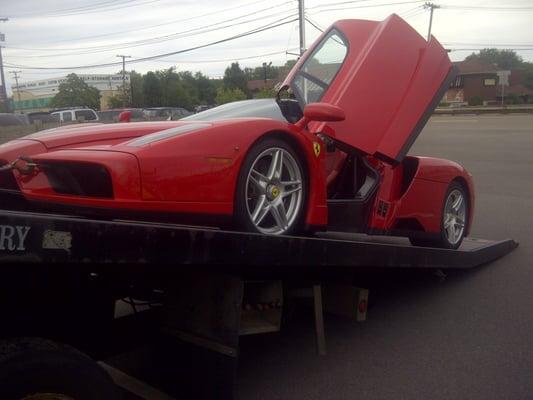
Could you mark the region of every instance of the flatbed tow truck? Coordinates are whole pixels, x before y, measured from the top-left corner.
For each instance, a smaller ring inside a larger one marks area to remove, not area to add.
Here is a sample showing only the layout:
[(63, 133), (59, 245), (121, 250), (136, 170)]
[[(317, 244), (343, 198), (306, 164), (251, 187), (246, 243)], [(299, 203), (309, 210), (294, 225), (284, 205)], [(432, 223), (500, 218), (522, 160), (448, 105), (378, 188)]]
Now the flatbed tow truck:
[[(458, 250), (414, 247), (399, 239), (384, 237), (379, 238), (341, 233), (323, 233), (312, 237), (270, 236), (201, 227), (138, 221), (89, 219), (66, 215), (0, 210), (0, 260), (2, 267), (0, 286), (0, 338), (0, 399), (115, 399), (126, 393), (125, 398), (170, 399), (168, 393), (183, 398), (236, 399), (236, 372), (240, 336), (280, 331), (287, 309), (298, 297), (307, 296), (313, 308), (318, 354), (326, 354), (323, 310), (361, 320), (365, 319), (369, 288), (361, 288), (357, 278), (362, 271), (422, 269), (435, 271), (474, 268), (500, 258), (518, 246), (514, 240), (497, 241), (466, 239)], [(155, 345), (165, 357), (135, 363), (122, 361), (128, 349), (147, 343)], [(153, 369), (159, 363), (166, 365), (145, 382), (138, 380), (141, 371)], [(173, 388), (160, 384), (161, 374), (174, 383)], [(64, 397), (45, 397), (51, 393)]]

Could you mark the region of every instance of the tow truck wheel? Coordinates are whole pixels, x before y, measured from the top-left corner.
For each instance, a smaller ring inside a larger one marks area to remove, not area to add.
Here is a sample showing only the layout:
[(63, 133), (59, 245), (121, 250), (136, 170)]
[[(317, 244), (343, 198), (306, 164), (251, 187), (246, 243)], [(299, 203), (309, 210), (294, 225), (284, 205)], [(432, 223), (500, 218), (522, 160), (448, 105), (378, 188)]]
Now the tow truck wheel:
[(463, 185), (458, 182), (454, 181), (449, 186), (445, 197), (441, 219), (441, 227), (440, 238), (430, 240), (414, 238), (410, 238), (411, 243), (416, 246), (437, 247), (452, 249), (457, 249), (461, 244), (465, 236), (466, 230), (466, 226), (468, 219), (468, 195)]
[(305, 211), (306, 185), (306, 177), (304, 168), (297, 154), (289, 144), (282, 140), (274, 138), (267, 138), (254, 146), (247, 155), (240, 170), (235, 202), (235, 212), (239, 226), (247, 231), (276, 235), (293, 233), (301, 226)]
[(69, 346), (38, 338), (18, 338), (11, 340), (0, 341), (0, 391), (2, 400), (95, 400), (106, 399), (115, 400), (121, 398), (120, 392), (106, 372), (91, 358)]

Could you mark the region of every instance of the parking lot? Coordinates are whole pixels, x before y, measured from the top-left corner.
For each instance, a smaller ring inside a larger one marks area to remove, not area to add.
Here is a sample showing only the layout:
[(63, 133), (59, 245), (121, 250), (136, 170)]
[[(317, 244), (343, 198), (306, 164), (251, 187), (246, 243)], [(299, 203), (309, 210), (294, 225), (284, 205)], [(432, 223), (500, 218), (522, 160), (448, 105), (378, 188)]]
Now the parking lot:
[[(533, 249), (533, 115), (492, 115), (479, 116), (436, 116), (431, 119), (412, 150), (412, 154), (442, 157), (460, 162), (474, 175), (477, 194), (473, 236), (491, 239), (514, 238), (520, 242), (520, 247), (502, 260), (472, 271), (455, 271), (444, 278), (431, 272), (417, 271), (380, 272), (371, 289), (368, 319), (365, 323), (355, 323), (330, 316), (326, 317), (327, 356), (316, 356), (312, 313), (304, 309), (297, 310), (281, 333), (242, 337), (238, 380), (240, 399), (484, 399), (531, 399), (533, 392)], [(171, 381), (176, 378), (167, 373), (168, 377), (160, 379)]]
[(314, 353), (314, 340), (311, 315), (296, 317), (282, 334), (243, 340), (239, 376), (241, 398), (246, 399), (529, 399), (533, 396), (533, 189), (533, 115), (485, 115), (481, 116), (440, 116), (432, 118), (410, 153), (453, 159), (461, 163), (473, 174), (476, 183), (477, 201), (472, 236), (495, 239), (512, 237), (520, 242), (520, 247), (502, 260), (472, 271), (449, 274), (444, 280), (430, 273), (383, 274), (381, 282), (371, 293), (371, 305), (367, 322), (352, 323), (331, 317), (325, 319), (329, 355), (321, 358)]

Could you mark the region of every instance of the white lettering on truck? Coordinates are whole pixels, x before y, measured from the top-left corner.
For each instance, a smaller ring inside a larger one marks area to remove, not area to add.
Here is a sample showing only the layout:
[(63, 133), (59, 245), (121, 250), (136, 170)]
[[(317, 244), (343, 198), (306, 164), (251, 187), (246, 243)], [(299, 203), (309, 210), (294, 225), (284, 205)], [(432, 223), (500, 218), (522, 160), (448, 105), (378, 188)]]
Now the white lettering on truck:
[(19, 251), (25, 251), (25, 241), (30, 230), (30, 227), (26, 226), (22, 226), (0, 225), (0, 250)]

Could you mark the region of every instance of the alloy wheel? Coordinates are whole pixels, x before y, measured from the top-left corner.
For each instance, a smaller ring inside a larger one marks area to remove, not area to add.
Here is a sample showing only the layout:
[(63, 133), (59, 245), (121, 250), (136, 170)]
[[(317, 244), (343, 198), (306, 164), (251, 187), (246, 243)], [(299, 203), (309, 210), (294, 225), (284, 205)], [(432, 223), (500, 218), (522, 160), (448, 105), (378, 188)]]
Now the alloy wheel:
[(283, 148), (273, 147), (265, 150), (257, 156), (252, 164), (247, 176), (245, 190), (247, 211), (251, 222), (259, 232), (269, 234), (282, 234), (288, 231), (295, 222), (302, 208), (303, 200), (303, 183), (301, 167), (290, 152)]
[(465, 229), (466, 209), (466, 203), (463, 192), (458, 189), (454, 189), (449, 194), (446, 200), (443, 216), (443, 227), (446, 238), (450, 244), (455, 245), (461, 240)]

